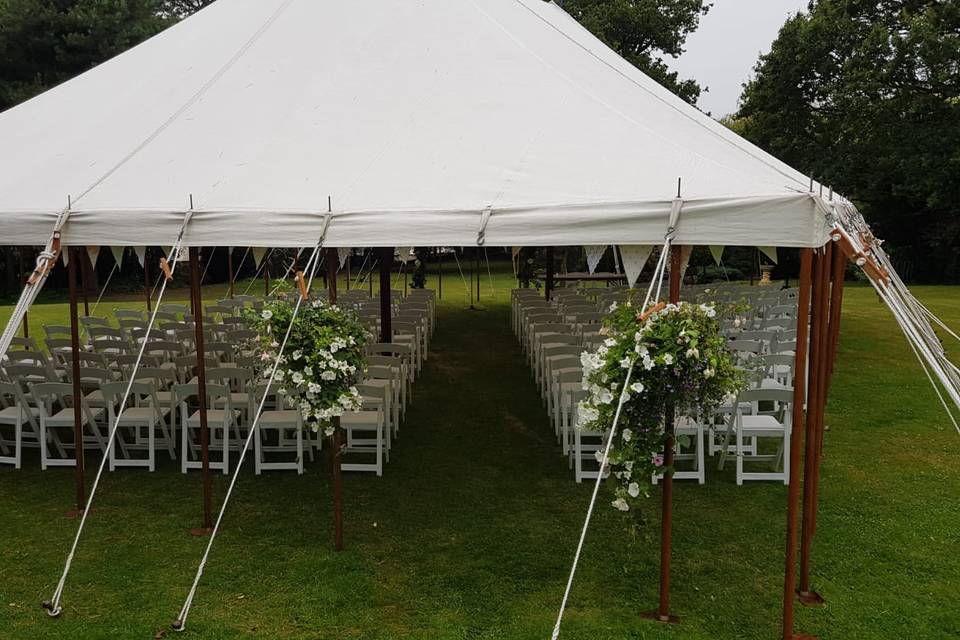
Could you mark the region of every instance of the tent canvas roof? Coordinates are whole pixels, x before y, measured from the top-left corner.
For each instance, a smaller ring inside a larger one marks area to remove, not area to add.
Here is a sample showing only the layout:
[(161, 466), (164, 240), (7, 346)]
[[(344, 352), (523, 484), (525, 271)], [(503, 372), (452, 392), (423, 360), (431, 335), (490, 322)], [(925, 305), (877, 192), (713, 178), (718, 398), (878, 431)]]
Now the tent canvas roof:
[(305, 246), (318, 241), (330, 197), (333, 214), (326, 236), (327, 246), (472, 245), (484, 225), (487, 245), (661, 244), (680, 178), (684, 203), (675, 241), (686, 244), (817, 246), (827, 241), (826, 205), (809, 191), (808, 179), (671, 94), (602, 44), (557, 5), (539, 0), (444, 0), (345, 2), (309, 0), (221, 0), (129, 51), (0, 115), (0, 219), (7, 244), (44, 244), (70, 195), (73, 206), (63, 234), (64, 243), (116, 245), (173, 244), (192, 196), (195, 213), (184, 237), (192, 245)]

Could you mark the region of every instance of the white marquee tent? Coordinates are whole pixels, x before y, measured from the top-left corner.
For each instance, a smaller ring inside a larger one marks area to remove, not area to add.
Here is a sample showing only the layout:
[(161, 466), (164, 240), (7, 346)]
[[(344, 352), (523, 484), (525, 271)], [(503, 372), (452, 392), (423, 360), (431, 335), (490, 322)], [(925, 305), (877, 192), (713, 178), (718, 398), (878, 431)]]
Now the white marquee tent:
[(195, 213), (183, 239), (186, 245), (314, 246), (330, 201), (333, 213), (326, 246), (473, 245), (483, 226), (487, 245), (661, 244), (680, 178), (683, 209), (675, 241), (681, 244), (823, 246), (829, 232), (825, 199), (810, 192), (810, 180), (674, 96), (610, 50), (555, 4), (541, 0), (444, 0), (353, 2), (306, 0), (221, 0), (152, 39), (74, 79), (0, 115), (0, 219), (5, 244), (45, 244), (70, 197), (72, 202), (62, 242), (85, 245), (170, 245), (176, 239), (192, 194)]

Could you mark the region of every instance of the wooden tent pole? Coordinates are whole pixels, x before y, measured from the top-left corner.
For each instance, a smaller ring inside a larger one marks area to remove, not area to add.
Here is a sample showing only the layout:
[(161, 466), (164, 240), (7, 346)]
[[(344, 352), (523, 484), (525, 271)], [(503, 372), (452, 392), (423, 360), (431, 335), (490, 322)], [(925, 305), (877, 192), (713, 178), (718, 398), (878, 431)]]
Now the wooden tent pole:
[(190, 247), (189, 252), (191, 296), (193, 301), (197, 363), (197, 371), (198, 387), (197, 392), (200, 427), (203, 495), (203, 525), (201, 529), (191, 531), (196, 535), (204, 535), (210, 532), (213, 526), (212, 513), (211, 482), (209, 456), (209, 435), (207, 409), (205, 354), (202, 301), (200, 281), (199, 252), (198, 247)]
[(378, 250), (379, 254), (380, 284), (381, 337), (381, 342), (386, 343), (392, 342), (392, 309), (391, 286), (391, 270), (394, 254), (394, 247), (383, 247)]
[(800, 486), (800, 469), (803, 433), (806, 374), (811, 299), (813, 250), (806, 248), (801, 250), (801, 258), (797, 320), (797, 340), (795, 354), (793, 409), (790, 442), (790, 469), (789, 474), (784, 587), (783, 598), (782, 640), (799, 640), (804, 636), (794, 636), (794, 610), (797, 567), (796, 562), (798, 543)]
[(84, 316), (88, 318), (90, 313), (89, 308), (89, 266), (90, 261), (88, 251), (84, 248), (83, 250), (78, 249), (73, 253), (81, 260), (80, 267), (80, 276), (82, 297), (84, 308)]
[(147, 312), (152, 313), (152, 298), (150, 284), (148, 253), (148, 247), (144, 246), (144, 259), (143, 263), (144, 275), (144, 290), (146, 301)]
[[(20, 265), (21, 276), (24, 283), (30, 275), (26, 266), (27, 261), (26, 258), (27, 247), (22, 246), (18, 248), (18, 254)], [(23, 317), (22, 324), (23, 338), (29, 338), (29, 325), (28, 312), (24, 312)]]
[(228, 273), (229, 283), (228, 294), (231, 299), (234, 297), (234, 276), (233, 253), (233, 247), (227, 247), (227, 251)]
[(554, 247), (550, 246), (546, 248), (545, 296), (547, 300), (551, 299), (554, 286)]
[(844, 290), (844, 279), (846, 268), (846, 258), (841, 251), (834, 248), (831, 297), (830, 336), (828, 343), (828, 360), (827, 395), (829, 393), (834, 367), (836, 362), (840, 331), (842, 306)]
[[(672, 546), (673, 493), (673, 476), (669, 472), (664, 474), (660, 482), (662, 495), (659, 602), (657, 612), (645, 616), (657, 621), (667, 623), (679, 623), (679, 618), (670, 614), (670, 577)], [(670, 254), (669, 302), (675, 304), (680, 302), (681, 278), (682, 246), (671, 246)], [(675, 449), (675, 422), (674, 409), (671, 405), (666, 410), (664, 418), (665, 439), (663, 468), (670, 469), (674, 463)]]
[(68, 285), (71, 343), (72, 367), (71, 371), (72, 383), (72, 396), (74, 420), (74, 425), (76, 505), (77, 512), (82, 512), (86, 506), (84, 471), (83, 423), (82, 406), (82, 393), (80, 373), (80, 348), (77, 291), (77, 270), (76, 266), (79, 258), (79, 252), (73, 247), (68, 247)]
[(816, 367), (811, 366), (811, 376), (816, 379), (815, 394), (811, 393), (807, 432), (807, 460), (805, 466), (804, 491), (804, 511), (801, 538), (800, 582), (798, 593), (801, 602), (806, 605), (818, 605), (824, 602), (823, 598), (810, 588), (810, 564), (813, 538), (815, 534), (819, 491), (819, 482), (825, 407), (827, 398), (829, 363), (829, 346), (833, 329), (831, 323), (835, 316), (839, 320), (839, 309), (830, 308), (833, 297), (830, 287), (830, 281), (835, 268), (833, 244), (828, 243), (821, 258), (823, 266), (817, 294), (819, 304), (818, 341), (813, 347), (817, 350)]
[[(334, 504), (334, 546), (336, 551), (343, 551), (343, 509), (342, 486), (342, 434), (339, 422), (339, 418), (335, 418), (332, 453)], [(337, 271), (339, 264), (338, 250), (331, 248), (327, 248), (325, 256), (327, 276), (328, 300), (331, 305), (337, 304)]]

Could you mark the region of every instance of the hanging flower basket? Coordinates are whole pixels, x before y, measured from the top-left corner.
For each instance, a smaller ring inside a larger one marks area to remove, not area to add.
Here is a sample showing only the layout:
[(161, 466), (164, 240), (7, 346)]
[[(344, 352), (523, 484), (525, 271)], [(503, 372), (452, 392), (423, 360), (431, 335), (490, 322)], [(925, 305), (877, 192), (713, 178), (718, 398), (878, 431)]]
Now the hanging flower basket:
[(696, 417), (708, 415), (744, 386), (745, 374), (734, 365), (734, 358), (720, 329), (716, 309), (712, 305), (685, 303), (660, 305), (643, 314), (629, 302), (621, 306), (613, 305), (602, 332), (607, 338), (595, 353), (583, 353), (584, 387), (591, 395), (579, 405), (578, 429), (608, 433), (613, 424), (621, 392), (625, 397), (608, 461), (616, 486), (613, 507), (626, 512), (642, 498), (649, 497), (653, 475), (673, 471), (664, 467), (663, 454), (665, 441), (664, 416), (673, 410), (676, 415)]
[(292, 318), (293, 326), (278, 368), (274, 382), (278, 395), (290, 400), (290, 405), (300, 411), (305, 425), (315, 431), (322, 430), (327, 435), (333, 435), (335, 419), (345, 412), (360, 409), (361, 400), (356, 385), (365, 376), (366, 366), (363, 347), (370, 336), (355, 314), (318, 299), (303, 303), (295, 320), (293, 314), (297, 298), (287, 293), (266, 303), (261, 311), (247, 310), (247, 319), (258, 334), (255, 347), (259, 350), (263, 378), (268, 378)]

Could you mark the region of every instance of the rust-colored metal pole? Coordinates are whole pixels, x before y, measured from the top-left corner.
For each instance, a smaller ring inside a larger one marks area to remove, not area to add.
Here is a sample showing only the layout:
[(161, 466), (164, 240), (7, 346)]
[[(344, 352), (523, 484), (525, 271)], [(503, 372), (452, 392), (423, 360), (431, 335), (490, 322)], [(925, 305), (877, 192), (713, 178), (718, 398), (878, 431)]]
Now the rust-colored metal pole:
[(84, 247), (82, 250), (77, 249), (74, 254), (81, 260), (80, 267), (80, 273), (82, 297), (84, 308), (84, 316), (89, 318), (89, 265), (90, 263), (88, 251)]
[[(26, 257), (27, 247), (21, 246), (18, 250), (18, 254), (20, 262), (21, 274), (23, 281), (25, 282), (29, 275), (26, 266), (27, 262)], [(29, 338), (29, 325), (28, 312), (25, 312), (23, 316), (22, 326), (23, 336), (25, 338)]]
[[(334, 429), (332, 455), (334, 502), (334, 543), (336, 551), (343, 551), (343, 509), (342, 486), (342, 433), (339, 422), (339, 418), (334, 418)], [(325, 260), (325, 266), (327, 274), (328, 299), (330, 304), (337, 304), (337, 271), (339, 264), (339, 259), (337, 249), (326, 249)]]
[(550, 246), (546, 248), (546, 266), (545, 289), (545, 296), (547, 300), (551, 299), (554, 286), (554, 247)]
[(383, 247), (378, 249), (379, 255), (380, 295), (381, 327), (381, 342), (388, 343), (392, 342), (392, 307), (391, 284), (391, 269), (393, 261), (394, 251), (394, 247)]
[(72, 396), (74, 418), (76, 507), (78, 512), (85, 508), (84, 454), (83, 437), (82, 392), (80, 374), (80, 348), (77, 291), (77, 280), (76, 267), (79, 257), (79, 252), (73, 247), (68, 247), (68, 287), (71, 339), (72, 365)]
[[(679, 621), (678, 617), (670, 615), (670, 577), (672, 546), (673, 492), (673, 476), (669, 472), (664, 474), (661, 484), (662, 497), (660, 566), (660, 583), (659, 602), (656, 617), (657, 621), (674, 623)], [(669, 302), (676, 304), (680, 301), (682, 247), (673, 245), (670, 250)], [(665, 435), (664, 450), (664, 468), (671, 469), (674, 463), (675, 447), (675, 424), (674, 407), (667, 408), (664, 418)]]
[(829, 282), (831, 271), (832, 245), (828, 245), (818, 253), (814, 274), (814, 300), (811, 333), (810, 386), (807, 409), (803, 497), (803, 517), (800, 546), (801, 559), (798, 595), (802, 603), (812, 605), (823, 601), (809, 588), (809, 560), (812, 543), (819, 460), (819, 429), (822, 421), (826, 359), (827, 329), (829, 297)]
[(830, 336), (828, 346), (828, 370), (826, 391), (829, 397), (829, 392), (836, 361), (840, 332), (844, 286), (844, 279), (846, 267), (846, 258), (841, 251), (835, 249), (833, 256), (833, 266), (830, 313)]
[[(195, 340), (196, 344), (198, 389), (198, 408), (200, 423), (200, 432), (203, 490), (203, 529), (205, 533), (213, 528), (212, 514), (212, 493), (209, 458), (209, 430), (208, 426), (204, 338), (203, 323), (202, 297), (200, 284), (199, 249), (195, 247), (190, 247), (189, 252), (191, 293), (194, 303)], [(227, 433), (222, 437), (228, 437)]]
[(228, 276), (229, 280), (228, 294), (231, 299), (234, 297), (234, 276), (233, 253), (233, 247), (227, 247)]
[(813, 249), (806, 248), (801, 250), (801, 257), (797, 319), (797, 341), (795, 355), (793, 410), (790, 440), (790, 467), (789, 476), (784, 587), (783, 598), (783, 617), (782, 636), (783, 640), (795, 640), (794, 629), (794, 611), (797, 568), (796, 563), (798, 541), (800, 486), (800, 468), (804, 419), (804, 410), (809, 327), (812, 281), (811, 275), (813, 256)]
[(151, 293), (149, 272), (148, 247), (144, 246), (144, 261), (143, 265), (144, 273), (144, 290), (146, 301), (147, 313), (152, 312), (152, 297)]

